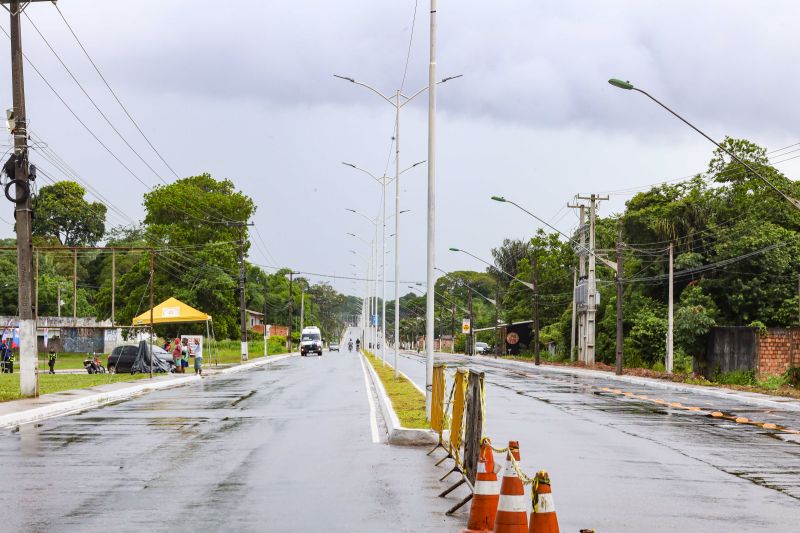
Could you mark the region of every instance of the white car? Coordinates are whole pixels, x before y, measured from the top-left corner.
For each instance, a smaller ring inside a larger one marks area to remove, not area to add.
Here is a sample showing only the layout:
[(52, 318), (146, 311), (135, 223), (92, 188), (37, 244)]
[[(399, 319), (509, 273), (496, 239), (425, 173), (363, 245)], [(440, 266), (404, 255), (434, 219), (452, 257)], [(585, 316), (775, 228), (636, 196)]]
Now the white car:
[(323, 353), (323, 343), (320, 328), (313, 326), (303, 328), (301, 333), (300, 348), (301, 356), (305, 356), (311, 353), (315, 353), (321, 357)]

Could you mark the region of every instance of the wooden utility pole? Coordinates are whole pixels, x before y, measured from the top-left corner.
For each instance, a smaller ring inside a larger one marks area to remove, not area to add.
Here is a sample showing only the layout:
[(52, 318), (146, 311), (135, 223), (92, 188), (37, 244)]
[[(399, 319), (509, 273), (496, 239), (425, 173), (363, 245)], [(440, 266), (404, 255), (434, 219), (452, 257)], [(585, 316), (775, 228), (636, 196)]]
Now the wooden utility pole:
[(541, 361), (539, 335), (539, 303), (537, 277), (537, 257), (535, 253), (531, 257), (531, 282), (533, 286), (532, 306), (533, 334), (532, 342), (534, 350), (535, 365), (540, 365)]
[(617, 259), (616, 286), (616, 359), (616, 374), (620, 376), (623, 372), (623, 345), (624, 341), (623, 334), (623, 256), (622, 229), (622, 221), (620, 220), (618, 224), (618, 237), (616, 249)]
[(35, 397), (39, 396), (38, 373), (38, 353), (36, 323), (34, 315), (34, 290), (32, 234), (32, 209), (29, 162), (28, 157), (28, 139), (26, 115), (21, 27), (21, 10), (29, 4), (14, 0), (0, 0), (3, 5), (10, 13), (10, 30), (12, 81), (14, 155), (13, 180), (15, 192), (14, 197), (18, 279), (18, 303), (20, 338), (20, 397)]
[(77, 316), (77, 249), (73, 248), (73, 318), (76, 322)]

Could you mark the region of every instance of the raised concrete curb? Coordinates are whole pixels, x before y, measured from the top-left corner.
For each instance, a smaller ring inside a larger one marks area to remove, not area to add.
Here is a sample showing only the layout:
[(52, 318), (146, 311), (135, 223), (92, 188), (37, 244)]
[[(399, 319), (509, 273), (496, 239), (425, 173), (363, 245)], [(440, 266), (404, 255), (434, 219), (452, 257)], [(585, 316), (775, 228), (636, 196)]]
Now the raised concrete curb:
[[(390, 399), (387, 394), (382, 382), (377, 374), (370, 361), (366, 359), (363, 353), (358, 353), (362, 357), (364, 363), (367, 368), (378, 397), (378, 401), (382, 415), (386, 423), (388, 434), (388, 443), (395, 445), (413, 446), (430, 445), (436, 444), (438, 440), (436, 433), (431, 430), (403, 428), (395, 412)], [(409, 379), (412, 384), (414, 383)], [(419, 389), (415, 384), (414, 386)]]
[[(59, 401), (58, 397), (67, 394), (74, 394), (75, 391), (64, 391), (43, 396), (38, 399), (18, 401), (34, 404), (31, 408), (16, 412), (0, 415), (0, 428), (8, 428), (39, 421), (49, 418), (71, 414), (77, 412), (99, 407), (110, 403), (127, 400), (146, 393), (182, 386), (217, 376), (226, 375), (249, 370), (298, 355), (294, 353), (254, 360), (246, 363), (222, 369), (202, 378), (196, 375), (187, 375), (175, 376), (158, 381), (141, 383), (134, 382), (127, 386), (108, 391), (103, 391), (77, 398)], [(37, 406), (35, 404), (46, 400), (52, 398), (52, 402)]]
[(501, 362), (504, 364), (530, 370), (534, 369), (538, 371), (604, 379), (668, 390), (691, 393), (730, 400), (756, 406), (800, 412), (800, 401), (790, 398), (775, 397), (762, 394), (739, 391), (717, 387), (686, 384), (651, 378), (625, 375), (619, 376), (613, 373), (581, 368), (553, 366), (544, 364), (539, 366), (524, 362), (483, 356), (464, 356), (460, 354), (454, 354), (459, 357), (468, 360), (473, 357)]
[[(146, 393), (185, 385), (201, 381), (200, 376), (182, 376), (155, 382), (135, 383), (125, 387), (110, 391), (101, 392), (70, 400), (56, 401), (22, 411), (0, 415), (0, 427), (4, 428), (17, 426), (42, 420), (53, 417), (65, 415), (101, 406), (113, 402), (125, 400)], [(39, 398), (56, 397), (63, 393), (54, 393)], [(35, 403), (38, 400), (30, 400)]]

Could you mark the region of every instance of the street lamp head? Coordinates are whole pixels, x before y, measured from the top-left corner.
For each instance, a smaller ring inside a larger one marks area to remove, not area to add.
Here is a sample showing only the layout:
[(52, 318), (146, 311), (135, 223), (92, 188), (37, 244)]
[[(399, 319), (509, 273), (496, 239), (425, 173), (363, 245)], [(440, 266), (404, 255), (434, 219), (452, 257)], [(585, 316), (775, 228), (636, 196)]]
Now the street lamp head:
[(614, 78), (612, 78), (607, 81), (611, 85), (621, 89), (630, 90), (634, 89), (634, 86), (628, 81), (624, 81)]
[(461, 250), (457, 248), (451, 247), (450, 246), (449, 250), (455, 252), (460, 252)]
[(356, 251), (351, 249), (350, 251), (349, 249), (349, 252), (355, 255), (356, 254), (358, 253)]
[(462, 77), (463, 77), (463, 74), (458, 74), (460, 75), (451, 76), (443, 78), (439, 83), (444, 83), (448, 81)]
[(507, 202), (507, 201), (504, 197), (498, 196), (491, 196), (491, 199), (495, 201), (502, 202)]
[(405, 210), (401, 210), (399, 213), (399, 214), (403, 214), (411, 211), (411, 209), (407, 209)]
[(345, 208), (345, 210), (353, 213), (357, 213), (357, 211), (353, 209), (349, 208)]
[(342, 162), (343, 165), (348, 166), (353, 168), (357, 168), (356, 167), (354, 164), (345, 162)]
[(348, 231), (347, 235), (355, 237), (357, 237), (357, 235), (353, 233), (349, 233)]
[(337, 78), (345, 80), (350, 82), (355, 83), (355, 80), (352, 78), (335, 74), (333, 76)]

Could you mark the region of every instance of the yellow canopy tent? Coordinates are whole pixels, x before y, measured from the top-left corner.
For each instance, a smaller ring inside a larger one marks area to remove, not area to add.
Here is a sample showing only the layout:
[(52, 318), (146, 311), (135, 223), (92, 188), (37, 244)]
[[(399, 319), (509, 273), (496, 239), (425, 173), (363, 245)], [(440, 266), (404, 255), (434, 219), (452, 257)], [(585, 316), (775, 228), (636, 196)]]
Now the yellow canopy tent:
[[(170, 298), (159, 304), (152, 309), (152, 320), (154, 325), (161, 324), (200, 322), (205, 322), (206, 326), (209, 354), (216, 357), (216, 350), (212, 350), (212, 339), (214, 339), (214, 344), (216, 344), (214, 337), (212, 317), (180, 301), (173, 297)], [(133, 319), (133, 327), (146, 327), (150, 325), (151, 315), (151, 311), (148, 310)], [(216, 361), (218, 365), (218, 358), (215, 357)]]
[[(196, 309), (180, 301), (173, 297), (171, 297), (153, 308), (153, 324), (179, 323), (192, 322), (205, 322), (211, 320), (211, 316)], [(145, 326), (150, 324), (150, 309), (144, 313), (134, 318), (133, 323), (134, 326)]]

